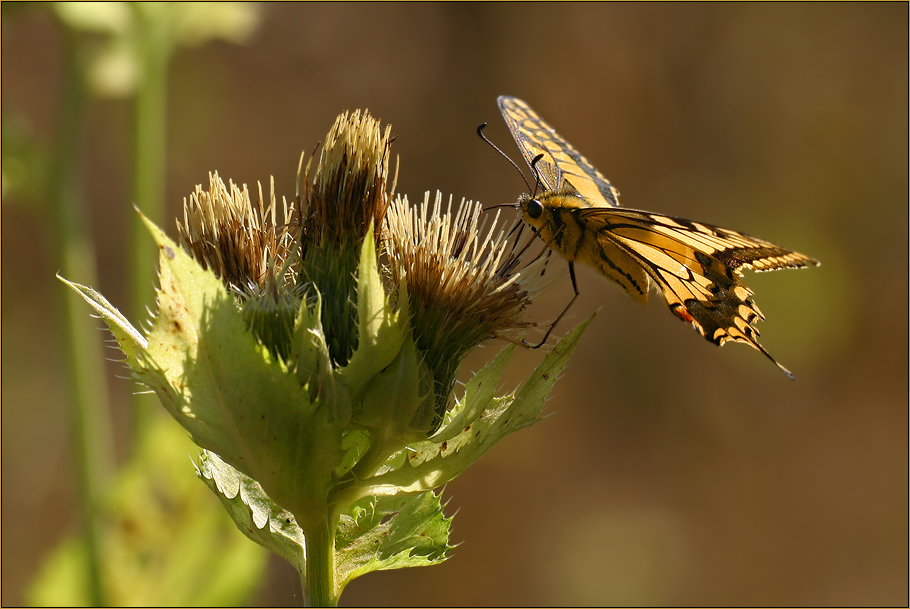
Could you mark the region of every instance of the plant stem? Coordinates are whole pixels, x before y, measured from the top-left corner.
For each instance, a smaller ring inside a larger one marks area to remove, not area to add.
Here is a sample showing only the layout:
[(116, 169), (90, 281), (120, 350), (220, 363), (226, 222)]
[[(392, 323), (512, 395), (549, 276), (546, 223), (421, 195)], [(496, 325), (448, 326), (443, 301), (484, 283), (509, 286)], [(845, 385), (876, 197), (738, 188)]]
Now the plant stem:
[(336, 592), (334, 554), (335, 528), (335, 519), (330, 517), (322, 521), (314, 523), (305, 529), (306, 570), (301, 576), (301, 580), (305, 605), (309, 607), (336, 607), (338, 602), (338, 596)]
[[(168, 6), (132, 5), (136, 15), (139, 79), (135, 99), (133, 201), (146, 217), (159, 226), (164, 226), (164, 197), (166, 178), (166, 141), (167, 67), (170, 51)], [(149, 241), (146, 229), (138, 214), (132, 214), (130, 266), (131, 317), (137, 322), (147, 317), (146, 308), (154, 299), (153, 291), (156, 250)], [(143, 426), (142, 419), (155, 409), (149, 406), (151, 397), (136, 394), (134, 398), (133, 418), (133, 432), (134, 438)]]
[[(101, 565), (101, 524), (98, 513), (99, 503), (109, 476), (113, 458), (110, 406), (105, 372), (103, 346), (94, 321), (83, 312), (84, 304), (79, 296), (59, 282), (55, 282), (61, 291), (58, 313), (66, 346), (69, 387), (72, 404), (76, 476), (81, 526), (85, 544), (88, 591), (87, 604), (94, 606), (106, 606)], [(79, 149), (87, 93), (78, 62), (80, 49), (75, 35), (68, 27), (61, 30), (65, 42), (63, 86), (57, 149), (49, 185), (49, 196), (54, 224), (57, 265), (62, 275), (83, 279), (90, 283), (97, 283), (96, 257), (88, 226), (88, 213), (85, 207), (79, 175)]]

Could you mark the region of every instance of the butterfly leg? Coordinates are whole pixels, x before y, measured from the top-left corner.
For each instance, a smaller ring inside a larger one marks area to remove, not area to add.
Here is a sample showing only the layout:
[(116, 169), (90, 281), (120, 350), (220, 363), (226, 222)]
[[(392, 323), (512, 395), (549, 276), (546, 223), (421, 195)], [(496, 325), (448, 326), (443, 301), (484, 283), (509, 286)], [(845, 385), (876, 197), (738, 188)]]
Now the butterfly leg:
[(574, 292), (574, 296), (563, 310), (550, 326), (543, 338), (538, 344), (531, 347), (531, 348), (535, 349), (539, 348), (546, 343), (552, 331), (567, 312), (579, 295), (573, 262), (568, 262), (570, 275)]

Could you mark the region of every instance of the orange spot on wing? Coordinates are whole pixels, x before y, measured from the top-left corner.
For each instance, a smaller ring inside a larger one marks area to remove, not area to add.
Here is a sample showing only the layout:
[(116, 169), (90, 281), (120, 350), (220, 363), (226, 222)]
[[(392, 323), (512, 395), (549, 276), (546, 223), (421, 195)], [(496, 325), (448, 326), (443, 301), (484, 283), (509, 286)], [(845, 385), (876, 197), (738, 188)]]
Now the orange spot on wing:
[(691, 323), (695, 321), (691, 314), (681, 305), (676, 304), (672, 309), (673, 313), (677, 315), (681, 319), (685, 322)]

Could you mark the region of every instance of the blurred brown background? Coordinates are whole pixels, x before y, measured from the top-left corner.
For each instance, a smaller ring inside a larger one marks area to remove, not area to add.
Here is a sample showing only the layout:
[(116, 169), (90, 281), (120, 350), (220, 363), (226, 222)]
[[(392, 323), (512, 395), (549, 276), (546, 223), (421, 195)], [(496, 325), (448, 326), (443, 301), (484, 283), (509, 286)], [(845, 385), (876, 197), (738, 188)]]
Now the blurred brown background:
[[(908, 8), (906, 4), (632, 5), (508, 4), (265, 4), (258, 31), (245, 46), (219, 42), (177, 51), (170, 69), (167, 195), (172, 215), (209, 170), (251, 186), (274, 175), (278, 192), (292, 195), (298, 154), (313, 149), (340, 111), (364, 107), (393, 126), (401, 162), (398, 190), (415, 200), (428, 189), (493, 204), (513, 201), (525, 187), (512, 168), (474, 135), (477, 124), (488, 121), (488, 135), (519, 160), (496, 107), (497, 94), (523, 97), (619, 187), (624, 205), (692, 218), (752, 233), (820, 259), (821, 268), (746, 277), (768, 321), (761, 325), (764, 346), (798, 377), (792, 383), (760, 354), (739, 344), (717, 349), (670, 315), (657, 296), (644, 308), (588, 270), (578, 275), (582, 293), (562, 331), (600, 308), (548, 406), (553, 417), (502, 442), (444, 491), (454, 520), (455, 556), (442, 566), (372, 574), (353, 582), (341, 598), (346, 605), (571, 605), (588, 604), (777, 605), (905, 605), (908, 601)], [(54, 543), (75, 526), (66, 393), (58, 384), (61, 350), (50, 298), (58, 294), (44, 209), (33, 202), (4, 198), (2, 210), (2, 604), (21, 604), (23, 587)], [(126, 298), (130, 106), (120, 99), (94, 102), (82, 151), (101, 277), (99, 289), (117, 306)], [(41, 141), (53, 147), (61, 67), (60, 28), (38, 8), (3, 15), (2, 61), (3, 111), (25, 117)], [(296, 575), (276, 558), (255, 603), (298, 604)], [(558, 313), (571, 289), (567, 278), (530, 315), (543, 321)], [(133, 388), (118, 364), (109, 364), (111, 389), (121, 409)], [(517, 385), (541, 354), (522, 352), (512, 364), (507, 389)], [(501, 346), (493, 343), (467, 366), (475, 369)]]

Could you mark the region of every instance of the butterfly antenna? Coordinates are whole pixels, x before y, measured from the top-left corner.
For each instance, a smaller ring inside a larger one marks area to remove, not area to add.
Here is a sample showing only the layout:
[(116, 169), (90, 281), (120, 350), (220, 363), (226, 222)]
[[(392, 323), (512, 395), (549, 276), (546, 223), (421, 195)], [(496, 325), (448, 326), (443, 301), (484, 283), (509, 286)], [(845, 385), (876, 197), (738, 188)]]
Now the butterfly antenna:
[(488, 124), (485, 122), (478, 126), (477, 131), (479, 137), (503, 157), (519, 172), (529, 191), (531, 188), (526, 176), (512, 158), (506, 154), (484, 135), (483, 130)]

